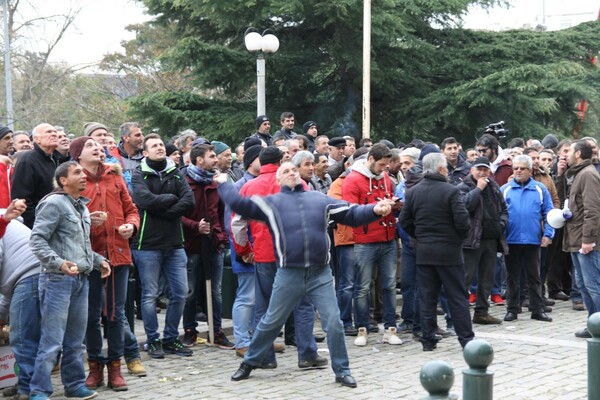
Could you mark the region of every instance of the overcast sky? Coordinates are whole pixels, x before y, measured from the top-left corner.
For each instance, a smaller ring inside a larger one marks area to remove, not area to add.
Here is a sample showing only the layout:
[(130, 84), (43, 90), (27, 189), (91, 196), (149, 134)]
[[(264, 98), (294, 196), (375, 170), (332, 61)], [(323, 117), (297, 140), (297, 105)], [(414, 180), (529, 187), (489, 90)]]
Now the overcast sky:
[[(99, 61), (104, 54), (122, 50), (120, 43), (133, 37), (124, 29), (127, 25), (143, 22), (150, 18), (144, 14), (144, 9), (140, 2), (128, 0), (28, 0), (37, 6), (40, 15), (65, 12), (71, 4), (79, 4), (81, 9), (74, 26), (70, 29), (53, 54), (52, 61), (66, 61), (71, 64), (87, 64)], [(582, 22), (596, 19), (600, 8), (600, 0), (512, 0), (513, 7), (509, 9), (496, 8), (490, 11), (473, 8), (465, 19), (466, 27), (476, 29), (495, 29), (518, 28), (528, 24), (533, 27), (544, 22), (549, 29), (559, 29)], [(33, 16), (35, 12), (23, 9), (25, 18)], [(47, 35), (51, 34), (51, 28), (47, 28)]]

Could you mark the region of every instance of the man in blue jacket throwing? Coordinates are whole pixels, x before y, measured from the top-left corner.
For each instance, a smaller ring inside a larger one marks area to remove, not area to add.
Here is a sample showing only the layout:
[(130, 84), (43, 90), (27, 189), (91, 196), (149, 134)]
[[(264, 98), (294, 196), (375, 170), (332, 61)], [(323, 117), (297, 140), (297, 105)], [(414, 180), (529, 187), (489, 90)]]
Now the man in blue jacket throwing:
[(327, 333), (327, 342), (336, 379), (342, 386), (357, 387), (356, 382), (350, 373), (343, 326), (340, 319), (329, 261), (329, 241), (326, 230), (329, 219), (350, 226), (364, 225), (390, 213), (393, 201), (385, 199), (376, 204), (360, 206), (334, 199), (316, 191), (305, 191), (297, 169), (292, 163), (283, 163), (277, 172), (277, 179), (281, 187), (281, 193), (265, 197), (254, 196), (249, 198), (242, 198), (233, 186), (227, 182), (227, 175), (221, 174), (217, 177), (221, 199), (243, 218), (261, 220), (268, 224), (272, 233), (278, 268), (268, 309), (255, 330), (251, 343), (242, 363), (231, 379), (236, 381), (248, 378), (252, 370), (258, 367), (264, 355), (272, 345), (285, 321), (299, 299), (307, 295), (319, 310), (323, 330)]

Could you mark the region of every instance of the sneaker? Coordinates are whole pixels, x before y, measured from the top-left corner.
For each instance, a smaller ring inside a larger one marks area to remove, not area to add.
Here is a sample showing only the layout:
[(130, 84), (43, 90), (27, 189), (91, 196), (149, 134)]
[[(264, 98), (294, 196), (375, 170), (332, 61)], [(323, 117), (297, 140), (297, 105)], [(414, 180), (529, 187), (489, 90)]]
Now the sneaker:
[(184, 346), (188, 347), (192, 347), (196, 345), (198, 335), (198, 331), (193, 328), (187, 328), (189, 329), (185, 329), (185, 332), (182, 340), (181, 341)]
[[(214, 337), (215, 342), (214, 344), (218, 347), (222, 349), (229, 350), (234, 350), (235, 348), (235, 344), (229, 341), (228, 339), (222, 330), (215, 334), (215, 339)], [(209, 337), (208, 343), (210, 343), (210, 339)]]
[(505, 303), (505, 302), (499, 294), (492, 294), (490, 298), (491, 301), (493, 305), (504, 305)]
[(472, 321), (475, 324), (491, 325), (492, 324), (501, 324), (502, 322), (503, 321), (488, 314), (486, 315), (474, 315)]
[(367, 343), (367, 330), (365, 327), (361, 327), (359, 328), (358, 329), (358, 334), (355, 340), (354, 341), (354, 345), (359, 346), (365, 346)]
[(32, 400), (46, 400), (50, 397), (43, 393), (33, 393), (35, 394), (30, 394), (29, 399)]
[(357, 336), (358, 334), (358, 330), (353, 326), (351, 325), (347, 325), (349, 326), (344, 326), (344, 332), (345, 336)]
[(127, 362), (127, 367), (129, 374), (140, 377), (144, 377), (147, 375), (146, 371), (139, 358)]
[(438, 327), (435, 332), (436, 334), (441, 336), (442, 338), (446, 338), (452, 336), (452, 331), (451, 333), (449, 329), (447, 330), (445, 330), (439, 327)]
[(164, 353), (170, 354), (174, 354), (180, 356), (190, 356), (194, 353), (188, 347), (184, 346), (180, 340), (177, 338), (171, 341), (163, 343), (163, 347)]
[(397, 333), (397, 329), (394, 327), (389, 327), (385, 332), (383, 336), (382, 343), (387, 343), (391, 345), (400, 345), (404, 342), (398, 337)]
[(469, 295), (469, 303), (472, 307), (473, 306), (476, 304), (476, 294), (472, 293), (470, 294)]
[(412, 324), (405, 321), (398, 326), (397, 332), (404, 333), (411, 333), (413, 329), (413, 325)]
[(163, 348), (162, 342), (160, 339), (156, 339), (154, 340), (148, 344), (148, 348), (147, 350), (148, 354), (151, 358), (160, 359), (164, 359), (165, 355), (165, 351), (164, 353)]
[(76, 390), (72, 392), (65, 392), (65, 397), (68, 398), (76, 398), (85, 400), (90, 399), (97, 397), (97, 392), (91, 390), (84, 386), (81, 386)]

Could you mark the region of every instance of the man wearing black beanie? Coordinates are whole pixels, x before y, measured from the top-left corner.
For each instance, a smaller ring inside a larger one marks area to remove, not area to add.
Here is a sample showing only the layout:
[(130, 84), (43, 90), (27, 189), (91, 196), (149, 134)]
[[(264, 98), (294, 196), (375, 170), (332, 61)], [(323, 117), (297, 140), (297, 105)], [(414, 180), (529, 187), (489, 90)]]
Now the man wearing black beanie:
[(256, 126), (257, 132), (251, 137), (255, 137), (265, 142), (268, 147), (272, 144), (272, 137), (270, 134), (270, 129), (271, 127), (269, 119), (266, 115), (259, 115), (256, 120)]

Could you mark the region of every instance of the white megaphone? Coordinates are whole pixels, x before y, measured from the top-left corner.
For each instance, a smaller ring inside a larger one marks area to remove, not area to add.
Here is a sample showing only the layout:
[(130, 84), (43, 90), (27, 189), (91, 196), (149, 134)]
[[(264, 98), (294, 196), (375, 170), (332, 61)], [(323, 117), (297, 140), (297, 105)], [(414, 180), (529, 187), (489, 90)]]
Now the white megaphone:
[(556, 229), (562, 228), (565, 224), (565, 222), (573, 217), (572, 213), (568, 206), (568, 200), (569, 199), (565, 200), (564, 208), (560, 209), (556, 208), (549, 211), (547, 215), (547, 221), (550, 226)]

